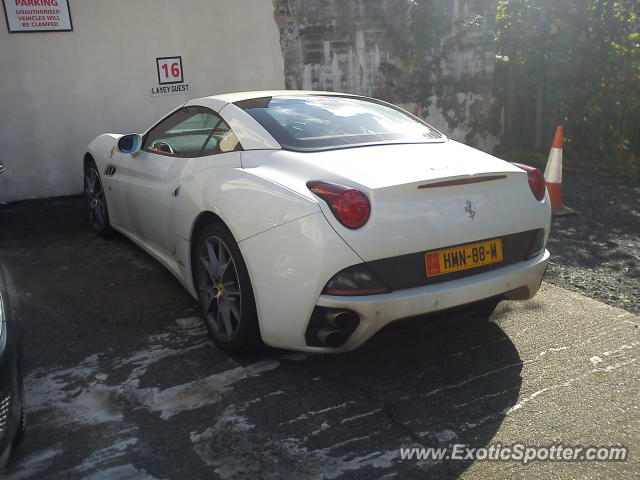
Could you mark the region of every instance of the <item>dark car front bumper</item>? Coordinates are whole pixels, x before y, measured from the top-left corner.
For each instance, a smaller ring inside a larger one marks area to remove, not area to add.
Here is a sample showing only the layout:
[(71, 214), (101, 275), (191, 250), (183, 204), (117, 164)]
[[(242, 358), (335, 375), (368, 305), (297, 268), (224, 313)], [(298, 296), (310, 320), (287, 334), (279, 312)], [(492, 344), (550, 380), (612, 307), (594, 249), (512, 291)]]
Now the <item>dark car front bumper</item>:
[(8, 271), (0, 263), (0, 307), (2, 311), (0, 315), (2, 324), (0, 334), (0, 469), (8, 459), (15, 438), (20, 428), (22, 413), (23, 398), (22, 361), (22, 338), (14, 286)]

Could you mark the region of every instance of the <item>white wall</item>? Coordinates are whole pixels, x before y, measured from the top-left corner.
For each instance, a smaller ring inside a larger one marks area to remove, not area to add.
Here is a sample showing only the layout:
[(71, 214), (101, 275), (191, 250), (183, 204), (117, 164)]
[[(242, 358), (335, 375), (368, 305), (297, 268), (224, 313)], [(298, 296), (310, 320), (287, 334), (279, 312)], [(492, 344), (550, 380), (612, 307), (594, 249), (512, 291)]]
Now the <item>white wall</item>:
[[(0, 176), (0, 202), (59, 195), (75, 194), (82, 192), (82, 156), (86, 145), (98, 134), (108, 132), (124, 133), (142, 131), (170, 109), (190, 98), (233, 91), (284, 88), (283, 61), (277, 27), (274, 20), (272, 0), (69, 0), (74, 31), (43, 33), (8, 33), (4, 20), (0, 25), (0, 157), (8, 170)], [(150, 89), (158, 84), (155, 57), (182, 56), (185, 80), (192, 88), (188, 94), (152, 97)]]

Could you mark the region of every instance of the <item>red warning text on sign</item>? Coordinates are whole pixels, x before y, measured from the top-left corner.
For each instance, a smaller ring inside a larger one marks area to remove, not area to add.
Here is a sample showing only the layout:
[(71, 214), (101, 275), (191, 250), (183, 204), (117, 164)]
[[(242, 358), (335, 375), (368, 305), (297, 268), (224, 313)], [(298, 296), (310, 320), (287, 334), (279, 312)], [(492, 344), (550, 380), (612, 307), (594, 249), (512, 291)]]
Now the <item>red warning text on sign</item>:
[(71, 17), (67, 0), (3, 0), (7, 23), (8, 28), (10, 32), (33, 32), (56, 31), (72, 31), (72, 26)]

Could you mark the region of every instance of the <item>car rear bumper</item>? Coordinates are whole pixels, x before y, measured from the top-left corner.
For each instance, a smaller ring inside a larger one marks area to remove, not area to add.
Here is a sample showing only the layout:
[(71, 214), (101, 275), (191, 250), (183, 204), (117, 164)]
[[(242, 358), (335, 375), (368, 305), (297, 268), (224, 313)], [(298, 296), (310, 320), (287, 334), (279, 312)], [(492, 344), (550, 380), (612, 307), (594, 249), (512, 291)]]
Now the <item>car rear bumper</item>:
[(453, 308), (497, 296), (502, 296), (507, 299), (520, 300), (533, 297), (537, 293), (550, 256), (548, 251), (544, 250), (540, 255), (529, 260), (491, 271), (438, 284), (397, 291), (386, 294), (356, 297), (320, 296), (316, 305), (336, 309), (344, 309), (356, 312), (360, 318), (360, 324), (344, 345), (338, 348), (309, 347), (305, 350), (320, 352), (325, 351), (337, 352), (348, 351), (358, 347), (386, 325), (396, 320)]
[[(532, 297), (537, 292), (549, 258), (547, 250), (535, 257), (496, 269), (439, 283), (398, 290), (385, 294), (362, 296), (322, 296), (322, 290), (335, 273), (363, 262), (327, 222), (319, 211), (240, 242), (239, 246), (246, 262), (254, 293), (262, 338), (267, 345), (280, 348), (313, 352), (342, 352), (357, 348), (381, 328), (395, 320), (452, 308), (511, 292), (510, 297), (519, 299)], [(337, 348), (311, 346), (307, 340), (307, 330), (316, 306), (353, 310), (358, 314), (361, 323), (344, 344)]]

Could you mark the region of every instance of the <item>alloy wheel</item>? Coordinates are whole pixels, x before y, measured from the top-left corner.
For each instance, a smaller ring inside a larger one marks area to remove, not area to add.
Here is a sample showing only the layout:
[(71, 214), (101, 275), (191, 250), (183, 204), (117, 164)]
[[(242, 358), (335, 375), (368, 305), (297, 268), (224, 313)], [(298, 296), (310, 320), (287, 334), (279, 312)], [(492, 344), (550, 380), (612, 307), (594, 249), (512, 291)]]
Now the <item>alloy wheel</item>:
[(90, 168), (85, 175), (85, 194), (89, 213), (89, 217), (91, 224), (95, 230), (100, 231), (106, 227), (107, 223), (107, 213), (106, 202), (104, 192), (97, 170), (94, 168)]
[(216, 236), (209, 236), (202, 244), (199, 257), (198, 280), (198, 291), (207, 322), (210, 328), (220, 340), (229, 341), (234, 338), (239, 329), (241, 317), (241, 287), (235, 262), (226, 243), (220, 238)]

